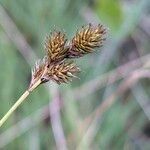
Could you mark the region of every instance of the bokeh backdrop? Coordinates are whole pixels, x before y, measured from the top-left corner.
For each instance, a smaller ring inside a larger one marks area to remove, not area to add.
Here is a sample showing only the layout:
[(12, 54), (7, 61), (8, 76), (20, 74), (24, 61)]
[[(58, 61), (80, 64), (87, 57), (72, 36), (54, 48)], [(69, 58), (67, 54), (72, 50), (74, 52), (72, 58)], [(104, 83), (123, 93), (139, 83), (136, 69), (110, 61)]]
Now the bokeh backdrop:
[(55, 29), (59, 29), (65, 32), (69, 38), (73, 37), (76, 31), (84, 25), (91, 23), (95, 25), (99, 23), (104, 25), (108, 28), (107, 37), (103, 47), (97, 50), (92, 54), (86, 56), (78, 60), (77, 62), (81, 69), (81, 73), (77, 74), (80, 79), (74, 79), (71, 83), (61, 85), (51, 82), (41, 86), (32, 93), (27, 99), (15, 112), (3, 126), (0, 130), (0, 149), (5, 150), (150, 150), (150, 0), (1, 0), (0, 3), (0, 118), (4, 115), (26, 89), (30, 81), (32, 68), (37, 59), (43, 57), (45, 52), (43, 47), (45, 36)]

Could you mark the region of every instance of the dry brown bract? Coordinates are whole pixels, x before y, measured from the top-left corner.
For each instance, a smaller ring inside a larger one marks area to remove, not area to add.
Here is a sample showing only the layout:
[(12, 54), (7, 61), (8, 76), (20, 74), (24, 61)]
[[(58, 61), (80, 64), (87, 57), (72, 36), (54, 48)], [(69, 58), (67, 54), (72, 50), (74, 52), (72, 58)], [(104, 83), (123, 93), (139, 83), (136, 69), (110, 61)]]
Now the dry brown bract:
[(32, 77), (30, 85), (30, 88), (37, 80), (41, 80), (41, 84), (42, 83), (52, 80), (59, 84), (64, 83), (71, 81), (71, 78), (76, 76), (73, 74), (76, 74), (80, 69), (75, 65), (73, 61), (72, 62), (68, 62), (69, 57), (70, 58), (76, 58), (84, 56), (86, 54), (90, 53), (94, 51), (94, 48), (102, 46), (104, 39), (105, 41), (106, 28), (103, 27), (105, 26), (100, 25), (96, 26), (92, 26), (90, 23), (88, 26), (82, 27), (82, 29), (76, 33), (76, 34), (71, 41), (66, 44), (67, 40), (64, 33), (58, 32), (56, 31), (49, 36), (47, 36), (45, 43), (46, 56), (42, 60), (37, 62), (32, 72)]
[(40, 79), (42, 79), (42, 77), (45, 73), (44, 72), (47, 67), (48, 64), (46, 63), (48, 62), (46, 56), (41, 60), (38, 60), (35, 65), (35, 66), (32, 70), (32, 76), (29, 88), (36, 82)]

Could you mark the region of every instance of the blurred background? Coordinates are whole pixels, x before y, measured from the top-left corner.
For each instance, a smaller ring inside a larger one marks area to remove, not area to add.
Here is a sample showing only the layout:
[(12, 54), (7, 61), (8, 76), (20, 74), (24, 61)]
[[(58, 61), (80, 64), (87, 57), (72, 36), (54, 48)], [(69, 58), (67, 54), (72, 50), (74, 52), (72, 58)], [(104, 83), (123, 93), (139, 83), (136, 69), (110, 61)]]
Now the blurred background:
[(78, 75), (80, 79), (74, 79), (70, 84), (64, 84), (59, 86), (52, 82), (46, 84), (41, 86), (32, 93), (27, 99), (15, 112), (3, 126), (0, 130), (0, 149), (5, 150), (87, 150), (150, 150), (150, 0), (53, 0), (1, 0), (0, 3), (0, 118), (4, 115), (26, 89), (30, 81), (31, 75), (31, 69), (34, 65), (36, 60), (43, 57), (45, 53), (43, 46), (45, 36), (55, 29), (60, 29), (66, 32), (68, 39), (73, 37), (76, 31), (88, 23), (96, 24), (100, 23), (104, 25), (108, 28), (107, 39), (103, 47), (94, 53), (77, 60), (77, 63), (80, 67), (82, 71)]

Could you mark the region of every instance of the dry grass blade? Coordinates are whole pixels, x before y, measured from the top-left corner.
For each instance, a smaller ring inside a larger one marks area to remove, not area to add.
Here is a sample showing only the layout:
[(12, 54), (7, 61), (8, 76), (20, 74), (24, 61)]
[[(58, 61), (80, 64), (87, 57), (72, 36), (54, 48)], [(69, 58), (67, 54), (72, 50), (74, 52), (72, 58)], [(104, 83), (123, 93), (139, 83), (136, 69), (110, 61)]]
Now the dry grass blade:
[(78, 149), (80, 148), (83, 143), (82, 143), (85, 139), (89, 139), (89, 135), (93, 133), (89, 133), (94, 131), (91, 130), (91, 129), (95, 124), (98, 120), (100, 118), (101, 118), (104, 113), (114, 104), (117, 99), (118, 95), (122, 95), (124, 93), (129, 89), (135, 85), (138, 81), (144, 78), (150, 78), (150, 71), (145, 69), (138, 69), (134, 71), (123, 81), (122, 82), (116, 90), (116, 91), (109, 96), (95, 109), (93, 113), (92, 113), (85, 119), (83, 123), (79, 125), (79, 130), (80, 128), (81, 132), (85, 133), (82, 139)]

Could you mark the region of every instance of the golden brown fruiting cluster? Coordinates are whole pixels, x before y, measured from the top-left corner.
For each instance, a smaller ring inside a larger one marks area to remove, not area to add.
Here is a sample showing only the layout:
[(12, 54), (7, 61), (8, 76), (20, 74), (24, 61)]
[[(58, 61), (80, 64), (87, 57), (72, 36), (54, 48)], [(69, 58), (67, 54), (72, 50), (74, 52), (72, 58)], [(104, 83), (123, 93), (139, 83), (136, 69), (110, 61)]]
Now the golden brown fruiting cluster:
[(64, 34), (60, 32), (56, 32), (56, 30), (53, 34), (52, 32), (51, 35), (46, 37), (45, 45), (45, 49), (47, 52), (47, 54), (49, 62), (56, 62), (61, 61), (65, 58), (67, 50), (65, 47), (65, 46), (67, 39), (65, 38), (65, 34)]
[(106, 31), (106, 27), (105, 29), (102, 25), (99, 24), (97, 27), (93, 27), (90, 23), (89, 25), (85, 27), (83, 26), (81, 30), (77, 32), (75, 36), (73, 38), (71, 42), (71, 44), (68, 52), (68, 56), (69, 58), (80, 57), (84, 55), (85, 54), (92, 53), (94, 48), (102, 46), (103, 42), (105, 39), (104, 34), (105, 36)]
[(75, 77), (75, 75), (80, 69), (75, 65), (73, 61), (68, 61), (68, 59), (72, 58), (76, 58), (84, 56), (86, 54), (90, 53), (94, 51), (94, 48), (102, 46), (104, 39), (105, 41), (106, 28), (102, 25), (94, 26), (90, 24), (88, 26), (82, 27), (82, 29), (78, 31), (77, 31), (76, 35), (72, 38), (72, 40), (67, 42), (67, 40), (64, 33), (55, 31), (55, 32), (46, 37), (45, 45), (46, 55), (42, 60), (37, 62), (32, 72), (32, 77), (30, 85), (30, 87), (38, 80), (42, 80), (42, 83), (52, 80), (59, 84), (64, 83), (66, 83), (71, 80), (72, 77)]
[(75, 73), (79, 72), (81, 70), (72, 62), (61, 62), (50, 66), (48, 72), (48, 78), (49, 78), (55, 81), (59, 84), (62, 83), (66, 83), (71, 80), (71, 77), (75, 77), (74, 74)]

